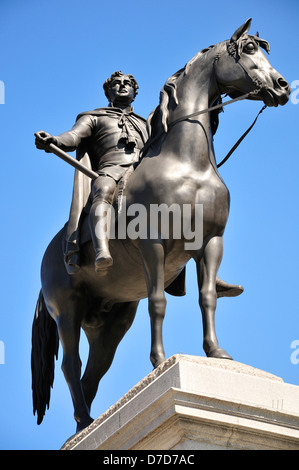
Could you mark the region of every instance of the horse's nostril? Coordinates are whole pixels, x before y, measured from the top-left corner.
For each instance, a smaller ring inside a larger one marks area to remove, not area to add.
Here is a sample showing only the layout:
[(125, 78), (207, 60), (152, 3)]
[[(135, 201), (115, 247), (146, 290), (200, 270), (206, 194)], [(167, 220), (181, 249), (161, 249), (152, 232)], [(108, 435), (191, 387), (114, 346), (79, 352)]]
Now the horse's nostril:
[(276, 80), (276, 81), (278, 85), (282, 88), (288, 88), (288, 86), (289, 86), (287, 81), (281, 77)]

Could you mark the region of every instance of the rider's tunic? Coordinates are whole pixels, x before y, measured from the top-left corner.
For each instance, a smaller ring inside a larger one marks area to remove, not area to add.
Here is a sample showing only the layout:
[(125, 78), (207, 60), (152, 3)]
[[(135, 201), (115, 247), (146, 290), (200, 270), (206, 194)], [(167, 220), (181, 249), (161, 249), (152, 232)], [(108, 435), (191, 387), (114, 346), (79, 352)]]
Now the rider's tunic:
[(110, 175), (117, 183), (129, 166), (138, 161), (140, 152), (144, 145), (147, 138), (147, 129), (145, 120), (131, 111), (125, 112), (118, 108), (101, 108), (97, 110), (85, 113), (79, 115), (75, 124), (70, 131), (60, 134), (57, 138), (58, 146), (67, 151), (71, 151), (84, 144), (89, 155), (90, 162), (92, 169), (100, 175)]

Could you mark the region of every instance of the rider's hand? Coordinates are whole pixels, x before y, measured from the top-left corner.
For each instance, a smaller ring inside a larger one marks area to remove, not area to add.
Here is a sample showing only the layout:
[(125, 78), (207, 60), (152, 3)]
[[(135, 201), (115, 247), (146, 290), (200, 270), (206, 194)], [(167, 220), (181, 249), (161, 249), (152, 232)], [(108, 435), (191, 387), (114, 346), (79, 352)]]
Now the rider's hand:
[(44, 150), (48, 153), (50, 153), (49, 146), (50, 143), (57, 145), (57, 138), (48, 133), (44, 131), (40, 131), (34, 134), (36, 138), (35, 141), (36, 148)]

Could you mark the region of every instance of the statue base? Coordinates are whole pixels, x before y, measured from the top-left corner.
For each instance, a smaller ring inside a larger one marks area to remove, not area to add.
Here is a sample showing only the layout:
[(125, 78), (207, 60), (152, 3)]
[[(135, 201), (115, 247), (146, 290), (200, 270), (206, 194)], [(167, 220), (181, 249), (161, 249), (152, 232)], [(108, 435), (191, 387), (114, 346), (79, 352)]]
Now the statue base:
[(241, 450), (299, 450), (299, 387), (286, 383), (280, 378), (268, 373), (234, 361), (183, 355), (174, 355), (143, 379), (115, 404), (88, 427), (68, 440), (63, 446), (61, 450), (171, 450), (175, 451), (240, 449)]

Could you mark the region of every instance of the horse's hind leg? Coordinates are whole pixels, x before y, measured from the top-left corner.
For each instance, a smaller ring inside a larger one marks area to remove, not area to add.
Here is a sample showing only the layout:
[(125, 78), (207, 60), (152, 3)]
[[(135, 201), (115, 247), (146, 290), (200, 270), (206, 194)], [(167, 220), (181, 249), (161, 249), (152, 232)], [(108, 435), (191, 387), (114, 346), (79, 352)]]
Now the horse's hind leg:
[(74, 408), (74, 416), (77, 423), (77, 431), (79, 431), (86, 427), (93, 421), (89, 414), (89, 411), (84, 396), (80, 380), (81, 374), (81, 362), (79, 354), (79, 349), (80, 329), (81, 319), (75, 314), (76, 308), (68, 302), (66, 302), (65, 309), (65, 313), (60, 312), (56, 320), (58, 329), (59, 336), (63, 349), (62, 370), (70, 390)]
[(199, 293), (199, 302), (202, 313), (204, 338), (203, 347), (205, 352), (208, 357), (232, 359), (230, 355), (223, 349), (219, 347), (215, 329), (215, 313), (217, 301), (216, 282), (217, 272), (221, 262), (223, 251), (223, 238), (219, 236), (210, 239), (205, 248), (201, 259), (197, 261), (197, 269)]
[(132, 302), (115, 304), (110, 312), (106, 313), (106, 318), (104, 324), (98, 327), (89, 327), (85, 325), (83, 327), (89, 343), (90, 350), (85, 372), (81, 381), (86, 402), (89, 410), (97, 391), (99, 382), (111, 366), (117, 347), (121, 340), (132, 324), (137, 310), (138, 301)]
[(164, 247), (162, 242), (158, 240), (141, 240), (140, 244), (146, 281), (148, 292), (148, 303), (151, 326), (151, 351), (150, 358), (152, 363), (155, 368), (165, 360), (165, 354), (163, 344), (162, 329), (166, 306), (166, 299), (164, 291), (164, 264), (165, 262)]

